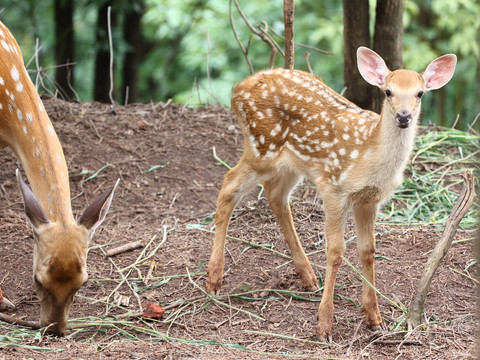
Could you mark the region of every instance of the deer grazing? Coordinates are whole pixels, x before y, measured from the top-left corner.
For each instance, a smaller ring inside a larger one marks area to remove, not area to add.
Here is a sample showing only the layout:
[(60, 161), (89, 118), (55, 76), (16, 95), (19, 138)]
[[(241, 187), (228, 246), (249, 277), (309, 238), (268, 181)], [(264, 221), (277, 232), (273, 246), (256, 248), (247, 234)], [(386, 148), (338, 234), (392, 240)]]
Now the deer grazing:
[[(361, 109), (325, 85), (322, 80), (305, 72), (295, 70), (275, 69), (258, 72), (239, 83), (233, 89), (232, 106), (244, 135), (244, 152), (238, 164), (226, 174), (218, 199), (215, 221), (216, 232), (205, 285), (208, 292), (218, 294), (222, 284), (226, 235), (231, 215), (235, 206), (244, 194), (259, 183), (263, 183), (266, 197), (279, 223), (292, 255), (294, 266), (305, 289), (318, 290), (317, 278), (296, 233), (289, 204), (289, 196), (301, 178), (309, 178), (314, 182), (324, 205), (327, 264), (322, 300), (319, 306), (316, 333), (322, 341), (332, 341), (334, 287), (338, 270), (345, 250), (344, 226), (348, 210), (352, 209), (357, 235), (357, 243), (363, 276), (374, 286), (375, 237), (374, 232), (376, 216), (380, 204), (402, 181), (402, 175), (412, 151), (423, 93), (443, 86), (452, 78), (456, 64), (456, 56), (452, 54), (444, 55), (431, 62), (423, 73), (407, 70), (390, 71), (381, 57), (368, 48), (361, 47), (356, 51), (359, 72), (367, 82), (382, 89), (386, 95), (380, 115)], [(362, 291), (362, 309), (369, 327), (377, 331), (383, 327), (375, 291), (364, 280)]]
[(96, 228), (102, 223), (108, 211), (118, 182), (92, 203), (76, 221), (73, 216), (71, 208), (68, 170), (61, 145), (37, 92), (26, 71), (20, 49), (15, 39), (6, 26), (0, 22), (0, 148), (10, 147), (21, 162), (33, 191), (26, 185), (17, 169), (16, 175), (23, 196), (26, 215), (33, 229), (34, 240), (33, 261), (34, 284), (40, 303), (40, 324), (47, 327), (47, 332), (60, 336), (65, 336), (67, 317), (75, 294), (87, 280), (86, 261), (88, 244)]

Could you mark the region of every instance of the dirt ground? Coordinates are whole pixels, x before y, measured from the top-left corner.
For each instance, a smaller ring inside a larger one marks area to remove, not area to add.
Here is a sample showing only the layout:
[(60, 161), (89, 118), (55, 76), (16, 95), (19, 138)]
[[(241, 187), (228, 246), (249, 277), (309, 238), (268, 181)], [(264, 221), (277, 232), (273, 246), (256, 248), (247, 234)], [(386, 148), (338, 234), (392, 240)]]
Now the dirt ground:
[[(0, 323), (0, 359), (260, 359), (284, 357), (326, 359), (474, 359), (476, 289), (474, 280), (460, 274), (473, 259), (473, 241), (459, 241), (473, 237), (471, 233), (458, 231), (455, 243), (438, 270), (426, 302), (426, 324), (405, 337), (404, 313), (384, 298), (379, 299), (381, 313), (389, 331), (376, 335), (366, 328), (360, 308), (361, 280), (353, 268), (344, 262), (337, 279), (333, 344), (318, 343), (314, 335), (317, 308), (322, 294), (302, 291), (279, 228), (259, 188), (237, 207), (229, 231), (222, 296), (214, 303), (202, 291), (213, 238), (211, 218), (226, 167), (215, 158), (212, 149), (226, 164), (234, 164), (240, 156), (242, 136), (231, 111), (221, 108), (195, 109), (160, 103), (119, 106), (113, 112), (109, 105), (94, 103), (68, 103), (54, 99), (45, 99), (45, 105), (63, 145), (70, 172), (74, 213), (78, 213), (117, 178), (121, 180), (107, 219), (92, 240), (87, 262), (90, 279), (77, 295), (70, 315), (72, 328), (65, 339), (29, 336), (20, 344), (2, 336), (21, 327)], [(7, 149), (0, 158), (0, 287), (18, 308), (10, 314), (26, 320), (38, 320), (39, 308), (32, 282), (32, 234), (26, 223), (19, 190), (14, 175), (19, 163)], [(423, 266), (442, 230), (435, 227), (377, 225), (377, 288), (389, 299), (408, 306), (414, 295)], [(292, 206), (296, 227), (312, 263), (322, 276), (326, 262), (324, 248), (322, 206), (315, 201), (315, 191), (308, 183), (295, 190)], [(140, 311), (139, 301), (156, 303), (168, 308), (161, 321), (120, 318), (123, 313)], [(103, 251), (137, 239), (149, 246), (106, 259)], [(352, 224), (349, 219), (346, 234), (348, 240), (346, 257), (357, 269), (359, 265)], [(123, 278), (117, 269), (135, 266), (123, 272), (129, 280), (114, 291)], [(85, 181), (92, 173), (80, 175), (84, 170), (100, 171), (95, 178)], [(471, 266), (466, 272), (475, 277), (477, 269)], [(274, 289), (262, 294), (261, 289)]]

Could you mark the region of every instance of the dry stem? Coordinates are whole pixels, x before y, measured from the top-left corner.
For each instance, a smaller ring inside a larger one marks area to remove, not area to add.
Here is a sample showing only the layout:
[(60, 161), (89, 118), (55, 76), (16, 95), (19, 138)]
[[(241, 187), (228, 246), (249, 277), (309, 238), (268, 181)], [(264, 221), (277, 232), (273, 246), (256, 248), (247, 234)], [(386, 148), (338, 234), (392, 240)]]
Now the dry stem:
[(421, 322), (426, 297), (428, 293), (432, 279), (437, 268), (450, 248), (458, 226), (460, 222), (472, 205), (476, 196), (474, 186), (474, 176), (469, 170), (462, 174), (464, 180), (463, 187), (455, 205), (446, 223), (442, 236), (436, 245), (426, 264), (421, 278), (419, 282), (417, 293), (414, 298), (408, 309), (408, 323), (409, 329), (412, 329), (422, 323)]

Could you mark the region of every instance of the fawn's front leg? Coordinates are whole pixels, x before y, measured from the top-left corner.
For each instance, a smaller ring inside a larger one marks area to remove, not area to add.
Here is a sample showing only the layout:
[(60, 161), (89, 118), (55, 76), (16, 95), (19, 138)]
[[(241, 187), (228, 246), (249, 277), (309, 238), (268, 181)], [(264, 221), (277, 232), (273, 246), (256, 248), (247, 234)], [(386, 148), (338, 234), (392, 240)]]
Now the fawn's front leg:
[(342, 257), (345, 251), (344, 232), (344, 226), (347, 210), (342, 200), (335, 197), (330, 197), (324, 200), (325, 218), (325, 233), (327, 252), (327, 266), (321, 303), (320, 303), (317, 316), (318, 320), (316, 331), (317, 335), (321, 341), (332, 342), (333, 320), (333, 314), (334, 310), (333, 299), (336, 276), (342, 261)]
[[(378, 204), (371, 204), (357, 203), (353, 205), (353, 212), (357, 236), (357, 243), (359, 255), (362, 263), (362, 273), (365, 279), (373, 286), (375, 286), (375, 274), (374, 270), (375, 254), (375, 222), (378, 208)], [(380, 330), (382, 327), (382, 320), (378, 306), (377, 296), (375, 291), (364, 279), (362, 289), (362, 309), (365, 314), (367, 326), (374, 330)]]

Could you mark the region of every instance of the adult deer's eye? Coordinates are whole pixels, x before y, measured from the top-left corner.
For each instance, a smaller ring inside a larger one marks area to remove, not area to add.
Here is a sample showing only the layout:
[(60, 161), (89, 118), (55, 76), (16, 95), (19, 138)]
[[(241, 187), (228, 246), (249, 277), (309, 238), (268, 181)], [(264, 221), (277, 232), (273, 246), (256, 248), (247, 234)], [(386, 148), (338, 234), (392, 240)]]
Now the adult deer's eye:
[(385, 92), (386, 96), (388, 97), (392, 96), (392, 94), (390, 90), (388, 88)]
[(36, 275), (34, 277), (34, 281), (37, 286), (41, 288), (42, 286), (41, 282), (39, 281)]
[(417, 96), (419, 99), (423, 97), (422, 96), (425, 94), (423, 93), (425, 92), (421, 91), (419, 92), (418, 92)]

